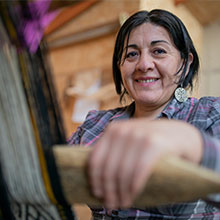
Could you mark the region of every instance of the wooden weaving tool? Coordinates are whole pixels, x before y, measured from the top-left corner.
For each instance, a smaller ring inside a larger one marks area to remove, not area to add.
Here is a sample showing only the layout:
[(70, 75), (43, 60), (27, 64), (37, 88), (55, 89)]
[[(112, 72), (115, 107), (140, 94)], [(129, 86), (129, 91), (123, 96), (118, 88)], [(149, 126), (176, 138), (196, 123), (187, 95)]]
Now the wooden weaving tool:
[[(136, 200), (134, 205), (140, 207), (152, 206), (180, 202), (196, 200), (200, 198), (204, 198), (209, 194), (217, 193), (220, 189), (220, 175), (210, 170), (198, 166), (180, 159), (172, 157), (165, 157), (156, 164), (154, 171), (143, 191)], [(69, 203), (86, 203), (90, 205), (101, 205), (101, 201), (95, 198), (90, 192), (88, 180), (86, 172), (87, 161), (88, 155), (91, 149), (80, 147), (54, 146), (53, 149), (58, 170), (61, 179), (61, 183), (66, 198)]]

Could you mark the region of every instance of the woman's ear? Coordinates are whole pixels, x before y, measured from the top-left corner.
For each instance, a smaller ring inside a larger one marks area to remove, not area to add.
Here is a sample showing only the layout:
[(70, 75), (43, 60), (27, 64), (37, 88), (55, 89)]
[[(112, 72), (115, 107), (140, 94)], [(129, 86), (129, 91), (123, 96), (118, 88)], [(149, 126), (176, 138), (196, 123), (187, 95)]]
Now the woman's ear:
[(186, 77), (188, 74), (190, 66), (193, 61), (194, 58), (192, 53), (189, 53), (187, 66)]
[(190, 66), (193, 61), (194, 58), (192, 53), (189, 53), (189, 60), (188, 58), (189, 62), (188, 60), (189, 66)]

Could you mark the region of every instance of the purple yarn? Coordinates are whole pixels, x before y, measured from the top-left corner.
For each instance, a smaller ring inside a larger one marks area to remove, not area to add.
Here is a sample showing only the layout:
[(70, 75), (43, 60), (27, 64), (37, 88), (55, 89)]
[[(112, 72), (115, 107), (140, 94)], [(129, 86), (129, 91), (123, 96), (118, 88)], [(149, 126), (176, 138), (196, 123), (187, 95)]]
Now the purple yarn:
[(21, 20), (19, 21), (20, 25), (19, 24), (18, 30), (20, 37), (25, 47), (27, 47), (31, 53), (35, 53), (37, 50), (44, 33), (45, 28), (49, 25), (52, 20), (57, 16), (58, 12), (59, 11), (49, 12), (48, 11), (51, 1), (51, 0), (36, 0), (28, 3), (28, 7), (27, 9), (30, 16), (27, 18), (22, 14), (22, 10), (19, 8), (16, 10)]

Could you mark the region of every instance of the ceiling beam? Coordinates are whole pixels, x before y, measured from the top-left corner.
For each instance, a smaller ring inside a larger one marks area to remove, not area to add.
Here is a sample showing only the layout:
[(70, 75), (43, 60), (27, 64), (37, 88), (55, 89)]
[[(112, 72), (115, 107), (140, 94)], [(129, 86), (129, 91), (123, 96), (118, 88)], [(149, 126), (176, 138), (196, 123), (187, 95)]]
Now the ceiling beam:
[(73, 5), (79, 3), (79, 1), (75, 0), (52, 0), (50, 4), (49, 10), (50, 12), (61, 8)]
[(60, 48), (79, 43), (86, 41), (91, 40), (111, 34), (115, 32), (119, 29), (120, 25), (119, 21), (117, 20), (118, 21), (113, 21), (113, 22), (98, 26), (85, 30), (75, 33), (66, 35), (53, 40), (47, 42), (48, 44), (48, 48), (51, 50)]
[(55, 31), (70, 21), (74, 18), (82, 13), (93, 5), (99, 1), (97, 0), (88, 0), (84, 1), (81, 1), (78, 3), (74, 5), (61, 10), (57, 17), (53, 20), (46, 30), (45, 29), (44, 35), (47, 36)]
[(219, 11), (220, 7), (220, 1), (218, 0), (175, 0), (176, 4), (178, 4), (182, 3), (193, 15), (203, 26), (205, 26), (217, 21), (220, 20), (220, 15)]
[(186, 1), (188, 0), (174, 0), (175, 5), (177, 5)]

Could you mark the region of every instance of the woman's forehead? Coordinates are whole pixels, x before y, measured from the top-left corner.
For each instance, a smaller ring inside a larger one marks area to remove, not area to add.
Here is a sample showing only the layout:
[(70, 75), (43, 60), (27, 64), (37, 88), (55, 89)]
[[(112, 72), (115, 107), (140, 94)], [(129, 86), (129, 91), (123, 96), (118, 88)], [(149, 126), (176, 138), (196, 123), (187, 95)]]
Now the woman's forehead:
[[(140, 41), (141, 41), (145, 40), (150, 42), (157, 41), (164, 41), (162, 40), (169, 42), (173, 45), (174, 45), (172, 38), (170, 34), (167, 29), (162, 26), (158, 25), (148, 22), (146, 22), (132, 29), (129, 35), (127, 34), (124, 47), (125, 46), (127, 46), (127, 43), (130, 44)], [(129, 40), (128, 38), (129, 36)]]

